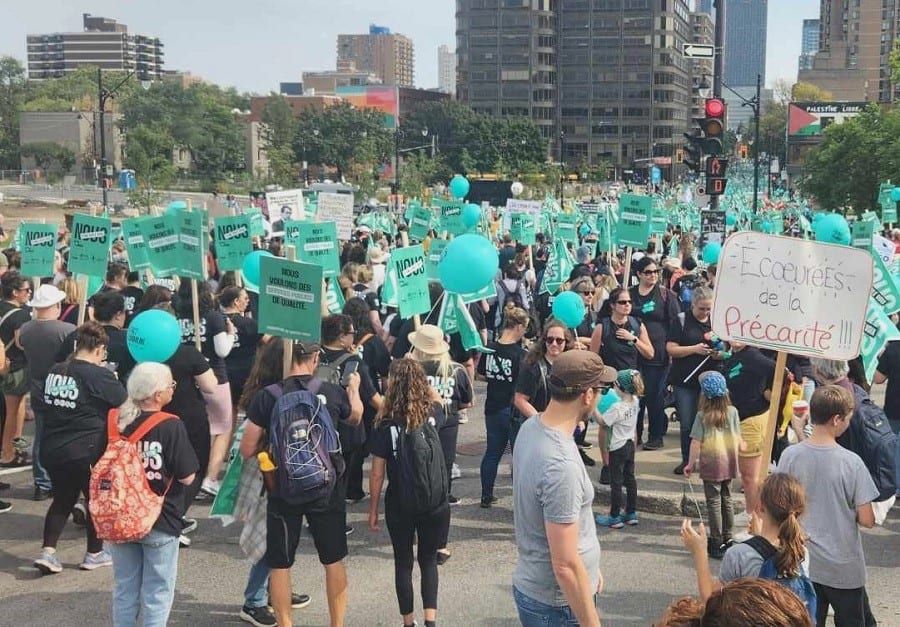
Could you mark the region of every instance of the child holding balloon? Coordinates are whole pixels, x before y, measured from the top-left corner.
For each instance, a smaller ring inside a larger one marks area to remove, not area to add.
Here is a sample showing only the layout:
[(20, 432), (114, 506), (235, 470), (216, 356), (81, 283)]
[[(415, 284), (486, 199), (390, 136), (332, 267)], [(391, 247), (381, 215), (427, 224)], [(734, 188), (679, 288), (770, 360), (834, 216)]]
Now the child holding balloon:
[[(635, 369), (619, 370), (614, 387), (618, 400), (601, 415), (599, 441), (604, 465), (609, 467), (611, 494), (610, 512), (608, 516), (598, 515), (594, 518), (598, 525), (615, 529), (620, 529), (627, 525), (638, 525), (636, 510), (637, 488), (634, 470), (636, 428), (640, 406), (639, 398), (644, 392), (644, 385), (640, 373)], [(623, 486), (625, 490), (624, 514), (622, 513), (623, 497)]]

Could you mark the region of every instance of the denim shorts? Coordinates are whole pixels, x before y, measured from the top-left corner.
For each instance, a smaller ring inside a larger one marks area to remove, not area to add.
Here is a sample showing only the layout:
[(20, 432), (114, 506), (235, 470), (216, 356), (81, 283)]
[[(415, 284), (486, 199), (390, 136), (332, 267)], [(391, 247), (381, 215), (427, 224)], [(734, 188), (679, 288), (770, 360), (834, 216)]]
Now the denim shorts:
[[(559, 606), (549, 605), (525, 595), (514, 586), (513, 593), (519, 616), (520, 621), (523, 627), (563, 627), (580, 625), (571, 607), (567, 605)], [(597, 599), (596, 594), (594, 598), (595, 606)]]

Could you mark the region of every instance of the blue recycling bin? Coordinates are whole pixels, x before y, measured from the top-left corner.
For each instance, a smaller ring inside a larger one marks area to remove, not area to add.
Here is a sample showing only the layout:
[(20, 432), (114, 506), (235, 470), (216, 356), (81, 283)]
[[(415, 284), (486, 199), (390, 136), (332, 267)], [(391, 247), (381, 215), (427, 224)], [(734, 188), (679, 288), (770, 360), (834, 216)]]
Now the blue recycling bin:
[(136, 188), (136, 179), (134, 170), (129, 169), (120, 170), (120, 188), (122, 192), (127, 192)]

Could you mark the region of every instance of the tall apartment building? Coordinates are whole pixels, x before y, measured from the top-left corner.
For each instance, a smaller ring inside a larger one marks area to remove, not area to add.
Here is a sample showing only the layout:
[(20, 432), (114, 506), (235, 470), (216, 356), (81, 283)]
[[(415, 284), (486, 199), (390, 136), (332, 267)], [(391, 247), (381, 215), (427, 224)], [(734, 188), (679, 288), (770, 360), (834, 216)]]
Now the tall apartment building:
[(343, 63), (352, 62), (356, 69), (376, 75), (383, 84), (401, 87), (412, 87), (414, 83), (414, 49), (412, 40), (403, 35), (393, 33), (385, 27), (371, 25), (369, 34), (339, 34), (337, 40), (337, 51), (338, 67)]
[(811, 83), (830, 92), (837, 101), (867, 101), (890, 102), (895, 92), (891, 82), (891, 72), (888, 60), (894, 40), (898, 37), (898, 18), (900, 14), (900, 0), (820, 0), (819, 47), (814, 57), (812, 68), (799, 71), (799, 80)]
[(162, 80), (164, 60), (163, 44), (158, 38), (129, 33), (126, 25), (109, 18), (98, 17), (85, 13), (83, 17), (83, 31), (31, 35), (27, 35), (27, 59), (29, 79), (40, 79), (60, 77), (83, 66), (97, 66), (104, 70), (123, 71), (134, 71), (140, 80)]
[(756, 85), (757, 74), (761, 75), (763, 84), (765, 83), (767, 22), (767, 0), (728, 0), (726, 15), (725, 70), (724, 75), (725, 83), (734, 88)]
[[(714, 63), (712, 59), (706, 59), (694, 58), (692, 62), (692, 72), (693, 84), (691, 112), (693, 118), (703, 117), (705, 113), (705, 98), (711, 94), (714, 72)], [(715, 28), (713, 19), (711, 14), (706, 12), (696, 12), (691, 15), (692, 25), (692, 42), (697, 44), (714, 45), (715, 41)], [(703, 93), (702, 84), (709, 93)]]
[(455, 50), (451, 50), (448, 45), (441, 45), (438, 49), (438, 70), (439, 80), (438, 87), (441, 92), (455, 95), (456, 91), (456, 73), (457, 63)]
[(692, 39), (688, 0), (632, 0), (626, 3), (599, 3), (588, 0), (457, 0), (458, 98), (480, 112), (498, 116), (529, 116), (538, 124), (551, 155), (568, 163), (594, 164), (602, 160), (623, 166), (652, 156), (670, 157), (683, 142), (682, 134), (687, 128), (691, 105), (691, 66), (681, 53), (684, 44)]
[(697, 12), (705, 13), (711, 15), (714, 13), (713, 0), (697, 0)]
[(817, 19), (804, 19), (802, 26), (802, 30), (801, 53), (798, 60), (798, 66), (799, 70), (807, 70), (812, 69), (814, 58), (819, 46), (819, 37), (820, 21)]

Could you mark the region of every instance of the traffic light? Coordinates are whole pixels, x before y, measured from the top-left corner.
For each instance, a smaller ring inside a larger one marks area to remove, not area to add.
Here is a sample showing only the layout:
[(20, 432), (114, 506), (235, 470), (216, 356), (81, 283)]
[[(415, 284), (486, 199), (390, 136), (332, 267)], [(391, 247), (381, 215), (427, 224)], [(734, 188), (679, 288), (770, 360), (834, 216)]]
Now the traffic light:
[(704, 153), (704, 139), (700, 129), (696, 129), (691, 133), (684, 133), (687, 143), (683, 149), (683, 155), (682, 159), (684, 164), (691, 171), (699, 174), (702, 170), (702, 161)]
[(723, 100), (719, 98), (708, 98), (705, 102), (705, 116), (701, 122), (701, 127), (704, 137), (703, 145), (705, 154), (712, 155), (722, 154), (723, 150), (723, 142), (725, 130), (725, 124), (726, 106)]

